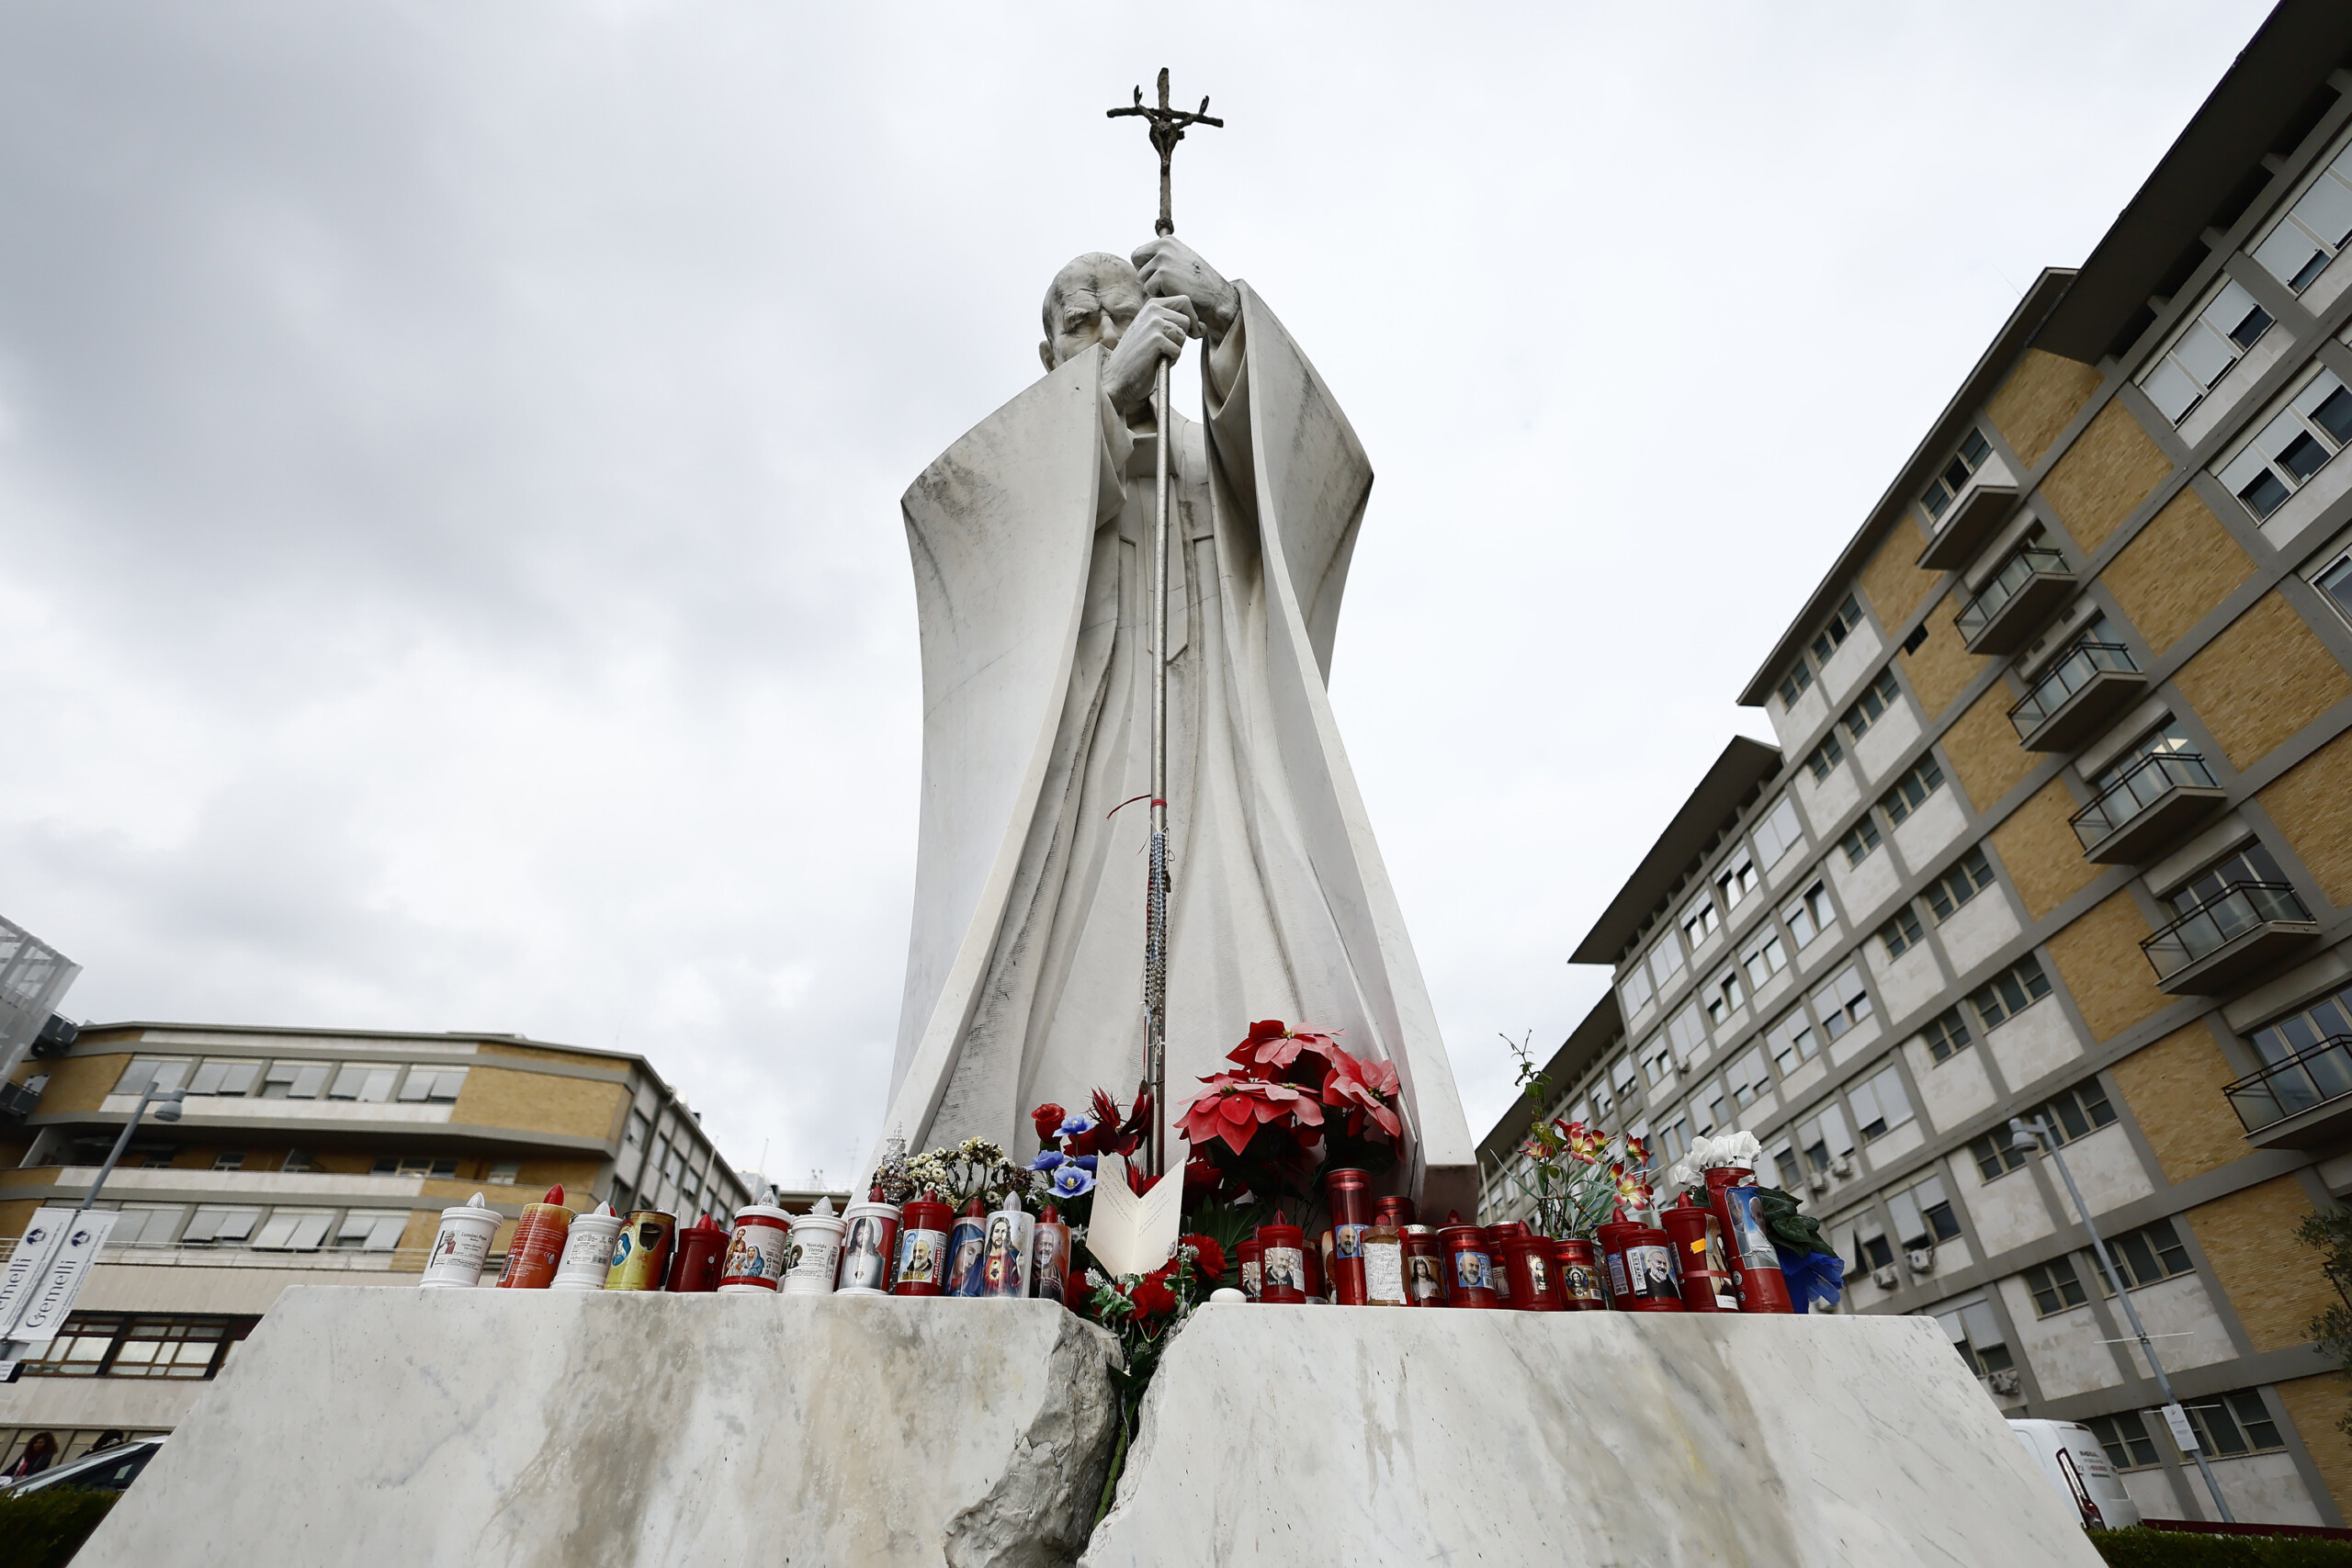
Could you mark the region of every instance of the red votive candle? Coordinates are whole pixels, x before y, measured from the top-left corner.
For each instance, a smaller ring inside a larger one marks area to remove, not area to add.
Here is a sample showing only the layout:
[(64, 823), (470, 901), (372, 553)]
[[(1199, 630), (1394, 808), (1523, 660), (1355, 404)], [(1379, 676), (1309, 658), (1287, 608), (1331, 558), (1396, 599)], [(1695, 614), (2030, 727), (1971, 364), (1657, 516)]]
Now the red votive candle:
[(1595, 1242), (1588, 1239), (1571, 1238), (1554, 1242), (1555, 1258), (1563, 1304), (1566, 1310), (1606, 1310), (1608, 1304), (1602, 1291), (1600, 1271)]
[(1278, 1304), (1304, 1304), (1307, 1295), (1306, 1251), (1303, 1228), (1292, 1224), (1277, 1223), (1259, 1226), (1255, 1241), (1260, 1250), (1258, 1268), (1260, 1286), (1257, 1298), (1261, 1303)]
[(1530, 1234), (1512, 1236), (1504, 1241), (1506, 1269), (1512, 1285), (1510, 1305), (1517, 1310), (1550, 1312), (1565, 1310), (1551, 1264), (1553, 1245), (1549, 1237)]
[(1325, 1176), (1325, 1189), (1334, 1244), (1330, 1272), (1333, 1298), (1339, 1304), (1362, 1305), (1368, 1300), (1361, 1240), (1373, 1221), (1367, 1173), (1360, 1169), (1329, 1170)]
[(1713, 1208), (1702, 1205), (1679, 1205), (1662, 1211), (1659, 1221), (1672, 1246), (1680, 1273), (1680, 1293), (1686, 1311), (1712, 1313), (1736, 1313), (1740, 1308), (1724, 1248), (1721, 1225)]
[(1492, 1282), (1491, 1258), (1487, 1253), (1486, 1233), (1478, 1226), (1456, 1223), (1439, 1228), (1436, 1235), (1442, 1252), (1450, 1306), (1489, 1310), (1499, 1305)]

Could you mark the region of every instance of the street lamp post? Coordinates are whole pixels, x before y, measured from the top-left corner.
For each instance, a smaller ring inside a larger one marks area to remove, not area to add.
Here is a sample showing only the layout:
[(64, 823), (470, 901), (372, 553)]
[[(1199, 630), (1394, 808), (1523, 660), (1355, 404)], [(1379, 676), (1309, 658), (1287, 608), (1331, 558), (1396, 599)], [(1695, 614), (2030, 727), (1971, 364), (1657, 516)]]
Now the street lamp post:
[[(160, 1089), (151, 1082), (131, 1111), (108, 1155), (72, 1218), (76, 1220), (94, 1206), (107, 1179), (113, 1173), (142, 1119), (152, 1104), (158, 1121), (174, 1122), (180, 1120), (185, 1091), (179, 1089)], [(15, 1331), (33, 1303), (34, 1293), (28, 1290), (14, 1313), (10, 1314), (6, 1331), (0, 1331), (0, 1348), (9, 1345)]]
[[(2030, 1154), (2039, 1148), (2055, 1166), (2091, 1240), (2101, 1272), (2116, 1300), (2120, 1303), (2167, 1407), (2179, 1404), (2152, 1343), (2071, 1172), (2046, 1121), (2038, 1117), (2030, 1121), (2013, 1117), (2009, 1122), (2012, 1147)], [(2235, 1523), (2200, 1443), (2193, 1443), (2190, 1450), (2222, 1522)]]

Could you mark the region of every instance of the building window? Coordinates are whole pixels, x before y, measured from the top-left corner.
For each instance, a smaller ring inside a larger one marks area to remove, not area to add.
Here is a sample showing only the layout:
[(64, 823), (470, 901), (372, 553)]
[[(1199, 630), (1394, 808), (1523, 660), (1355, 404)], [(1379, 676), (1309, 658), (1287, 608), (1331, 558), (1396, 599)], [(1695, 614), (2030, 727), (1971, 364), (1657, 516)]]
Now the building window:
[(2244, 502), (2257, 519), (2267, 519), (2352, 438), (2352, 392), (2332, 370), (2322, 370), (2218, 472), (2222, 483)]
[(1822, 740), (1806, 758), (1806, 765), (1816, 783), (1826, 782), (1830, 773), (1844, 759), (1844, 752), (1834, 730), (1825, 734)]
[(2050, 984), (2037, 958), (2030, 953), (1971, 994), (1968, 999), (1975, 1010), (1984, 1031), (1989, 1032), (2050, 994)]
[[(2053, 1143), (2064, 1145), (2116, 1122), (2116, 1114), (2097, 1078), (2088, 1078), (2024, 1113), (2021, 1120), (2043, 1122)], [(2005, 1125), (1973, 1141), (1969, 1147), (1984, 1179), (1988, 1182), (2024, 1165), (2029, 1154), (2013, 1146), (2010, 1131)]]
[(1720, 1027), (1729, 1016), (1744, 1004), (1746, 998), (1740, 970), (1736, 967), (1724, 970), (1707, 992), (1706, 1013), (1710, 1022)]
[(133, 1205), (126, 1204), (118, 1211), (118, 1219), (106, 1242), (110, 1247), (158, 1247), (169, 1245), (181, 1219), (187, 1213), (185, 1206)]
[(111, 1092), (118, 1095), (141, 1095), (152, 1086), (163, 1093), (180, 1087), (193, 1063), (187, 1058), (134, 1057), (127, 1066)]
[(1925, 1249), (1959, 1237), (1962, 1231), (1955, 1211), (1939, 1176), (1930, 1175), (1888, 1196), (1887, 1204), (1898, 1243), (1907, 1250)]
[(380, 1212), (355, 1210), (345, 1213), (335, 1233), (334, 1247), (338, 1249), (355, 1249), (368, 1251), (389, 1251), (396, 1248), (405, 1230), (409, 1217), (407, 1212)]
[(1890, 664), (1862, 691), (1841, 718), (1850, 739), (1859, 739), (1900, 699), (1899, 688)]
[(639, 1111), (632, 1111), (629, 1115), (624, 1137), (625, 1146), (633, 1148), (641, 1146), (650, 1130), (650, 1123), (646, 1116)]
[(1826, 884), (1816, 881), (1783, 911), (1783, 917), (1799, 949), (1803, 950), (1835, 921)]
[(1741, 903), (1758, 886), (1759, 877), (1746, 850), (1738, 850), (1715, 875), (1715, 885), (1726, 909), (1736, 910)]
[(2254, 1030), (2249, 1037), (2264, 1065), (2274, 1065), (2289, 1061), (2299, 1055), (2334, 1043), (2339, 1049), (2352, 1042), (2352, 987), (2347, 987), (2295, 1014), (2268, 1022)]
[(1646, 1006), (1654, 992), (1645, 965), (1637, 963), (1627, 971), (1619, 987), (1623, 1010), (1629, 1015)]
[(1958, 863), (1929, 886), (1926, 896), (1939, 924), (1948, 919), (1979, 893), (1994, 885), (1994, 875), (1987, 858), (1980, 846), (1970, 850)]
[(1961, 1009), (1955, 1006), (1930, 1021), (1921, 1034), (1934, 1063), (1940, 1064), (1971, 1043), (1973, 1039)]
[(2222, 897), (2233, 887), (2254, 885), (2286, 886), (2286, 879), (2269, 851), (2258, 841), (2251, 841), (2203, 870), (2165, 897), (2177, 915), (2186, 915)]
[(1633, 1094), (1636, 1086), (1635, 1067), (1630, 1056), (1617, 1058), (1611, 1070), (1611, 1080), (1620, 1099), (1629, 1099)]
[[(1768, 868), (1777, 865), (1785, 855), (1803, 841), (1794, 798), (1785, 795), (1758, 821), (1753, 831), (1755, 849), (1764, 866)], [(2352, 582), (2352, 557), (2346, 557), (2347, 581)], [(2352, 598), (2346, 598), (2347, 610), (2352, 612)], [(2352, 594), (2352, 587), (2347, 587), (2347, 594)]]
[(1654, 1041), (1645, 1055), (1644, 1072), (1648, 1083), (1654, 1087), (1663, 1083), (1672, 1071), (1673, 1055), (1669, 1046), (1661, 1038)]
[(427, 1066), (411, 1067), (400, 1091), (399, 1099), (405, 1102), (451, 1103), (456, 1100), (464, 1082), (467, 1069)]
[(1850, 964), (1811, 994), (1815, 1014), (1821, 1019), (1826, 1036), (1833, 1042), (1871, 1015), (1871, 1005), (1858, 964)]
[(2313, 183), (2250, 254), (2287, 288), (2300, 294), (2352, 239), (2352, 148), (2348, 148), (2314, 179)]
[[(2172, 1221), (2167, 1218), (2108, 1240), (2109, 1254), (2126, 1288), (2136, 1289), (2193, 1271), (2193, 1265)], [(2102, 1295), (2111, 1295), (2111, 1291), (2102, 1279)]]
[(1801, 1007), (1790, 1010), (1766, 1032), (1765, 1043), (1779, 1071), (1784, 1077), (1817, 1053), (1817, 1039), (1809, 1019)]
[(203, 1062), (187, 1080), (187, 1092), (192, 1096), (243, 1097), (250, 1094), (261, 1070), (262, 1063), (252, 1061), (213, 1059)]
[(1891, 1267), (1894, 1261), (1894, 1249), (1883, 1223), (1875, 1213), (1865, 1210), (1851, 1223), (1851, 1254), (1857, 1273), (1867, 1274), (1876, 1269)]
[(2183, 1402), (2184, 1410), (2209, 1457), (2230, 1458), (2281, 1450), (2286, 1446), (2258, 1391), (2245, 1390), (2221, 1394), (2198, 1403)]
[(2120, 1472), (2154, 1468), (2160, 1464), (2159, 1453), (2138, 1411), (2125, 1411), (2114, 1415), (2086, 1417), (2084, 1423), (2099, 1441), (2114, 1469)]
[(2314, 585), (2321, 590), (2347, 621), (2352, 621), (2352, 552), (2338, 558), (2312, 579)]
[(486, 1179), (491, 1184), (511, 1186), (519, 1184), (519, 1160), (501, 1160), (491, 1165)]
[(2014, 1360), (1989, 1304), (1983, 1298), (1934, 1314), (1973, 1374), (1981, 1378), (2014, 1367)]
[(253, 1239), (252, 1246), (255, 1250), (311, 1251), (321, 1247), (334, 1216), (328, 1212), (279, 1209), (273, 1212)]
[(1713, 933), (1720, 924), (1720, 917), (1713, 901), (1702, 893), (1685, 911), (1680, 919), (1680, 929), (1693, 953)]
[(331, 1064), (320, 1062), (279, 1061), (271, 1064), (264, 1077), (262, 1099), (316, 1099), (323, 1091), (331, 1070)]
[(246, 1160), (246, 1150), (218, 1150), (215, 1155), (211, 1169), (218, 1171), (233, 1171), (243, 1169)]
[(1785, 709), (1792, 706), (1813, 683), (1813, 671), (1802, 653), (1778, 682), (1778, 691)]
[(1906, 902), (1880, 931), (1879, 935), (1890, 960), (1897, 958), (1922, 941), (1924, 933), (1914, 907)]
[(1682, 953), (1673, 934), (1669, 931), (1652, 951), (1649, 961), (1651, 974), (1661, 992), (1673, 976), (1680, 972), (1683, 965)]
[(1913, 1114), (1896, 1066), (1891, 1061), (1881, 1072), (1849, 1089), (1849, 1095), (1856, 1128), (1863, 1142), (1870, 1142), (1911, 1121)]
[(1678, 1118), (1661, 1129), (1659, 1135), (1666, 1163), (1670, 1164), (1679, 1161), (1690, 1147), (1689, 1125), (1685, 1118)]
[(1768, 924), (1758, 940), (1741, 956), (1740, 962), (1751, 989), (1761, 987), (1788, 965), (1787, 953), (1778, 930)]
[(381, 1176), (451, 1179), (456, 1178), (458, 1162), (455, 1156), (440, 1156), (413, 1154), (379, 1156), (370, 1174)]
[(2141, 378), (2142, 389), (2167, 420), (2177, 424), (2211, 390), (2274, 323), (2270, 315), (2238, 281), (2225, 280), (2216, 296), (2159, 357), (2155, 366)]
[(74, 1313), (40, 1359), (27, 1361), (24, 1373), (34, 1376), (151, 1378), (200, 1380), (214, 1376), (230, 1349), (248, 1334), (256, 1318), (182, 1314)]
[(1762, 1047), (1755, 1046), (1734, 1060), (1725, 1069), (1725, 1079), (1736, 1104), (1743, 1109), (1753, 1104), (1759, 1093), (1769, 1087), (1770, 1079)]
[(1972, 428), (1951, 460), (1920, 496), (1920, 503), (1931, 521), (1939, 522), (1951, 502), (1990, 455), (1990, 446), (1979, 430)]
[(379, 1102), (390, 1100), (401, 1072), (400, 1066), (352, 1063), (344, 1065), (336, 1074), (327, 1096), (331, 1100)]
[(185, 1246), (232, 1246), (249, 1241), (263, 1212), (257, 1207), (199, 1205), (179, 1238)]
[(1839, 846), (1850, 869), (1858, 866), (1883, 842), (1874, 818), (1866, 813), (1841, 840)]
[[(2201, 763), (2203, 758), (2192, 749), (2179, 720), (2168, 716), (2165, 722), (2149, 731), (2088, 781), (2094, 792), (2101, 796), (2124, 786), (2135, 769), (2152, 758), (2172, 756), (2183, 757)], [(2158, 774), (2147, 783), (2159, 789), (2174, 783), (2189, 782), (2177, 774)]]
[(315, 1169), (314, 1158), (309, 1151), (297, 1148), (288, 1150), (281, 1162), (280, 1170), (287, 1173), (307, 1173)]
[(1801, 1122), (1796, 1128), (1795, 1141), (1811, 1171), (1817, 1174), (1830, 1172), (1834, 1161), (1850, 1155), (1854, 1145), (1842, 1113), (1835, 1102), (1823, 1105), (1816, 1114)]
[(1857, 599), (1849, 592), (1836, 612), (1812, 642), (1811, 649), (1815, 660), (1824, 665), (1861, 623), (1862, 615)]
[(1930, 795), (1943, 784), (1943, 775), (1932, 756), (1926, 756), (1907, 771), (1882, 798), (1879, 804), (1891, 823), (1898, 826), (1925, 803)]
[(2084, 1286), (2069, 1257), (2062, 1256), (2047, 1263), (2026, 1269), (2022, 1276), (2034, 1302), (2038, 1316), (2045, 1317), (2083, 1305), (2087, 1300)]

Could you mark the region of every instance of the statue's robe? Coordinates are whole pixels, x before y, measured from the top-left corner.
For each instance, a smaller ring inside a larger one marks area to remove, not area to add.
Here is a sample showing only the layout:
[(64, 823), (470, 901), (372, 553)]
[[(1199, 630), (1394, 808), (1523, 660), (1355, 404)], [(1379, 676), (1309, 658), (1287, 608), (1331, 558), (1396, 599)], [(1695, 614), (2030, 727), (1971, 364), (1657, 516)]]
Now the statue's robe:
[[(1148, 642), (1157, 433), (1132, 431), (1099, 389), (1105, 352), (1098, 347), (1050, 372), (949, 448), (903, 496), (921, 616), (925, 741), (916, 900), (885, 1136), (899, 1132), (917, 1149), (980, 1134), (1017, 1150), (1035, 1146), (1026, 1112), (1047, 1100), (1079, 1109), (1097, 1086), (1125, 1100), (1142, 1076), (1141, 991), (1151, 701)], [(1203, 359), (1204, 423), (1173, 417), (1169, 713), (1171, 907), (1167, 1080), (1171, 1118), (1259, 1018), (1340, 1029), (1346, 1048), (1398, 1067), (1412, 1160), (1400, 1183), (1425, 1201), (1476, 1212), (1475, 1153), (1431, 1005), (1335, 724), (1326, 689), (1344, 581), (1373, 477), (1363, 449), (1328, 389), (1272, 313), (1243, 285), (1238, 322)]]

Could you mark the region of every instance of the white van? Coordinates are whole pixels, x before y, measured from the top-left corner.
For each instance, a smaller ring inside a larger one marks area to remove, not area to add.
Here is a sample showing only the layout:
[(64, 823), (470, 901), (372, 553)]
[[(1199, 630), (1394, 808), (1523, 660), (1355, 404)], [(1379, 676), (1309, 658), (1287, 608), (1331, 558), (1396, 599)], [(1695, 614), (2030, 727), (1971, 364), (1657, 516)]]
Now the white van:
[(2086, 1528), (2121, 1529), (2140, 1524), (2143, 1517), (2114, 1472), (2100, 1443), (2085, 1425), (2053, 1420), (2011, 1418), (2007, 1423), (2047, 1481), (2075, 1508)]

